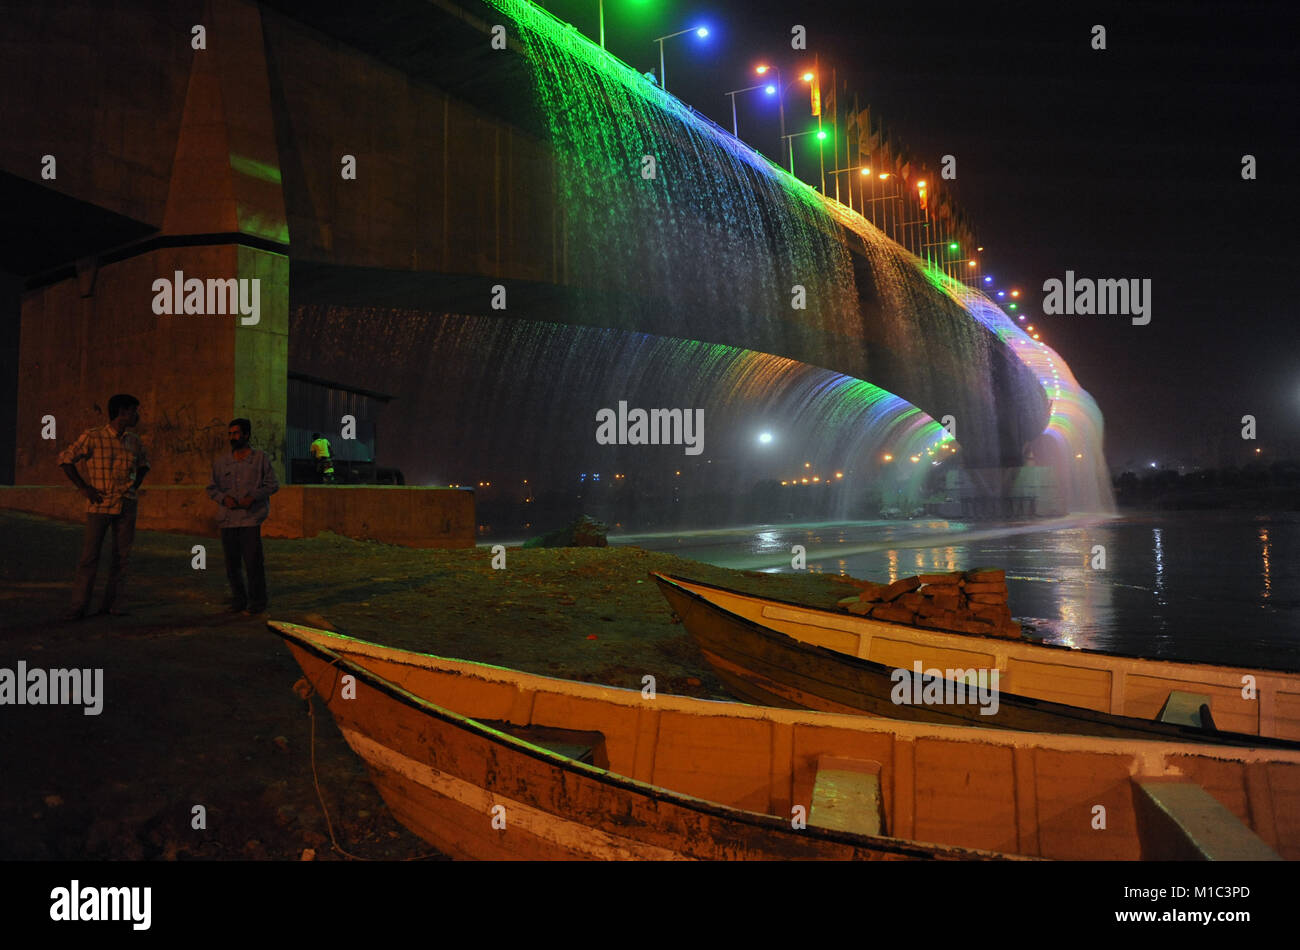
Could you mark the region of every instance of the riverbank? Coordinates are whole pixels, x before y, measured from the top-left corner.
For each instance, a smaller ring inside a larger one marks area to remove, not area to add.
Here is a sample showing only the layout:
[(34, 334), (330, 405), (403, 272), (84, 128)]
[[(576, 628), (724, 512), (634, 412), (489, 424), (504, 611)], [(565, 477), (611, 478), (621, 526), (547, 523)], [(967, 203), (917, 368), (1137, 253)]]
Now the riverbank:
[[(320, 626), (402, 647), (573, 679), (638, 689), (649, 672), (661, 692), (728, 699), (647, 575), (650, 570), (674, 572), (771, 596), (829, 607), (845, 592), (824, 574), (773, 575), (734, 571), (640, 548), (508, 549), (506, 570), (492, 570), (490, 550), (420, 551), (338, 537), (265, 541), (271, 607), (263, 619), (222, 612), (228, 592), (217, 538), (144, 532), (137, 535), (129, 572), (130, 615), (61, 622), (83, 531), (80, 526), (6, 512), (0, 515), (0, 667), (103, 669), (102, 713), (90, 716), (79, 706), (0, 706), (0, 746), (6, 750), (6, 780), (0, 788), (0, 839), (8, 859), (271, 859), (336, 859), (312, 774), (312, 725), (305, 705), (290, 689), (302, 673), (264, 620), (275, 619)], [(316, 718), (315, 755), (320, 787), (339, 845), (354, 855), (384, 859), (429, 857), (429, 848), (393, 820), (328, 715)], [(205, 546), (206, 569), (194, 569), (194, 545)]]

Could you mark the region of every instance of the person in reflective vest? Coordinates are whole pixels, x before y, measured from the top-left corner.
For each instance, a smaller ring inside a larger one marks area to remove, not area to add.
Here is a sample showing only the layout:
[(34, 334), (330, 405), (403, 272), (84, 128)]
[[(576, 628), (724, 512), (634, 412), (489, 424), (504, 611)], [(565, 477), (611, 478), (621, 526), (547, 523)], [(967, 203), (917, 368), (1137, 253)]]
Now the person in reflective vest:
[(335, 483), (335, 474), (333, 466), (329, 441), (318, 432), (313, 435), (313, 440), (310, 447), (311, 456), (315, 460), (318, 474), (322, 483)]

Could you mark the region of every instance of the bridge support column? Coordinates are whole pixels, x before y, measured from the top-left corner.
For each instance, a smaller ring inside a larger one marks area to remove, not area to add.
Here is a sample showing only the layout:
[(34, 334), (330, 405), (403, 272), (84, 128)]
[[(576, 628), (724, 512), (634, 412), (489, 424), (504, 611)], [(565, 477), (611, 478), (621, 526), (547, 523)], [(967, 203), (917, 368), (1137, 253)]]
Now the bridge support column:
[[(22, 301), (15, 470), (16, 484), (61, 484), (64, 479), (55, 462), (58, 452), (88, 426), (104, 424), (107, 399), (116, 392), (132, 393), (143, 401), (140, 433), (153, 464), (147, 485), (207, 484), (214, 455), (228, 447), (226, 432), (229, 419), (242, 415), (252, 422), (254, 444), (270, 453), (282, 480), (288, 337), (288, 259), (280, 254), (233, 244), (210, 246), (160, 248), (98, 268), (89, 297), (83, 278), (70, 278), (24, 294)], [(178, 270), (185, 278), (258, 280), (258, 323), (246, 325), (239, 314), (154, 314), (155, 280), (174, 281)], [(57, 439), (42, 438), (46, 416), (54, 416)]]

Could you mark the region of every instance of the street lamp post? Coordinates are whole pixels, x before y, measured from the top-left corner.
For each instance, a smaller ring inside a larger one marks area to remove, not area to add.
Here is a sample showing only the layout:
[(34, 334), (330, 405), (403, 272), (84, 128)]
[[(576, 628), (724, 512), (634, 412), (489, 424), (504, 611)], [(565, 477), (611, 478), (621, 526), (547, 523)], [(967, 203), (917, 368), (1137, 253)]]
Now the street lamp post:
[[(835, 175), (855, 171), (860, 171), (861, 176), (868, 177), (871, 172), (870, 167), (863, 165), (856, 165), (843, 168), (832, 169), (829, 174)], [(852, 187), (850, 178), (850, 185), (847, 190), (849, 198), (848, 208), (853, 209)], [(838, 193), (838, 178), (836, 178), (837, 186), (837, 195)]]
[[(790, 164), (791, 174), (794, 175), (793, 166), (793, 139), (799, 137), (807, 135), (817, 135), (819, 140), (819, 157), (821, 152), (821, 141), (824, 141), (826, 135), (824, 131), (820, 129), (815, 129), (797, 133), (791, 133), (785, 136), (789, 141), (790, 155)], [(822, 186), (822, 193), (825, 194), (825, 185), (824, 164), (821, 166), (823, 170), (821, 178)]]
[(738, 94), (756, 89), (765, 88), (766, 84), (756, 85), (725, 93), (731, 99), (731, 103), (733, 115), (733, 133), (738, 139), (738, 125), (736, 109), (735, 96)]
[(659, 45), (660, 59), (660, 65), (659, 82), (661, 87), (666, 91), (666, 77), (664, 61), (664, 40), (683, 35), (687, 33), (694, 32), (701, 38), (708, 36), (708, 28), (702, 27), (690, 28), (660, 37), (655, 40)]

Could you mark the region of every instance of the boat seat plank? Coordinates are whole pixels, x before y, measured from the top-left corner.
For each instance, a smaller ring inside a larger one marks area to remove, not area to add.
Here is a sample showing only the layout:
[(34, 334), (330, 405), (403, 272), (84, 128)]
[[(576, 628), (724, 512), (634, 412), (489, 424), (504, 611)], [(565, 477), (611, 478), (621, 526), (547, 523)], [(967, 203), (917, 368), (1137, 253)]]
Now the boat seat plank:
[(1158, 721), (1212, 730), (1215, 728), (1211, 714), (1211, 695), (1194, 693), (1184, 691), (1172, 690), (1158, 716)]
[(484, 725), (579, 762), (602, 768), (608, 768), (604, 736), (598, 732), (531, 725), (521, 725), (511, 722), (495, 720), (480, 720)]
[(1198, 784), (1185, 781), (1135, 781), (1135, 801), (1143, 860), (1281, 861), (1281, 857), (1230, 811)]
[(814, 784), (809, 823), (823, 828), (869, 835), (883, 835), (883, 805), (880, 783), (881, 764), (875, 761), (822, 754), (819, 758)]

